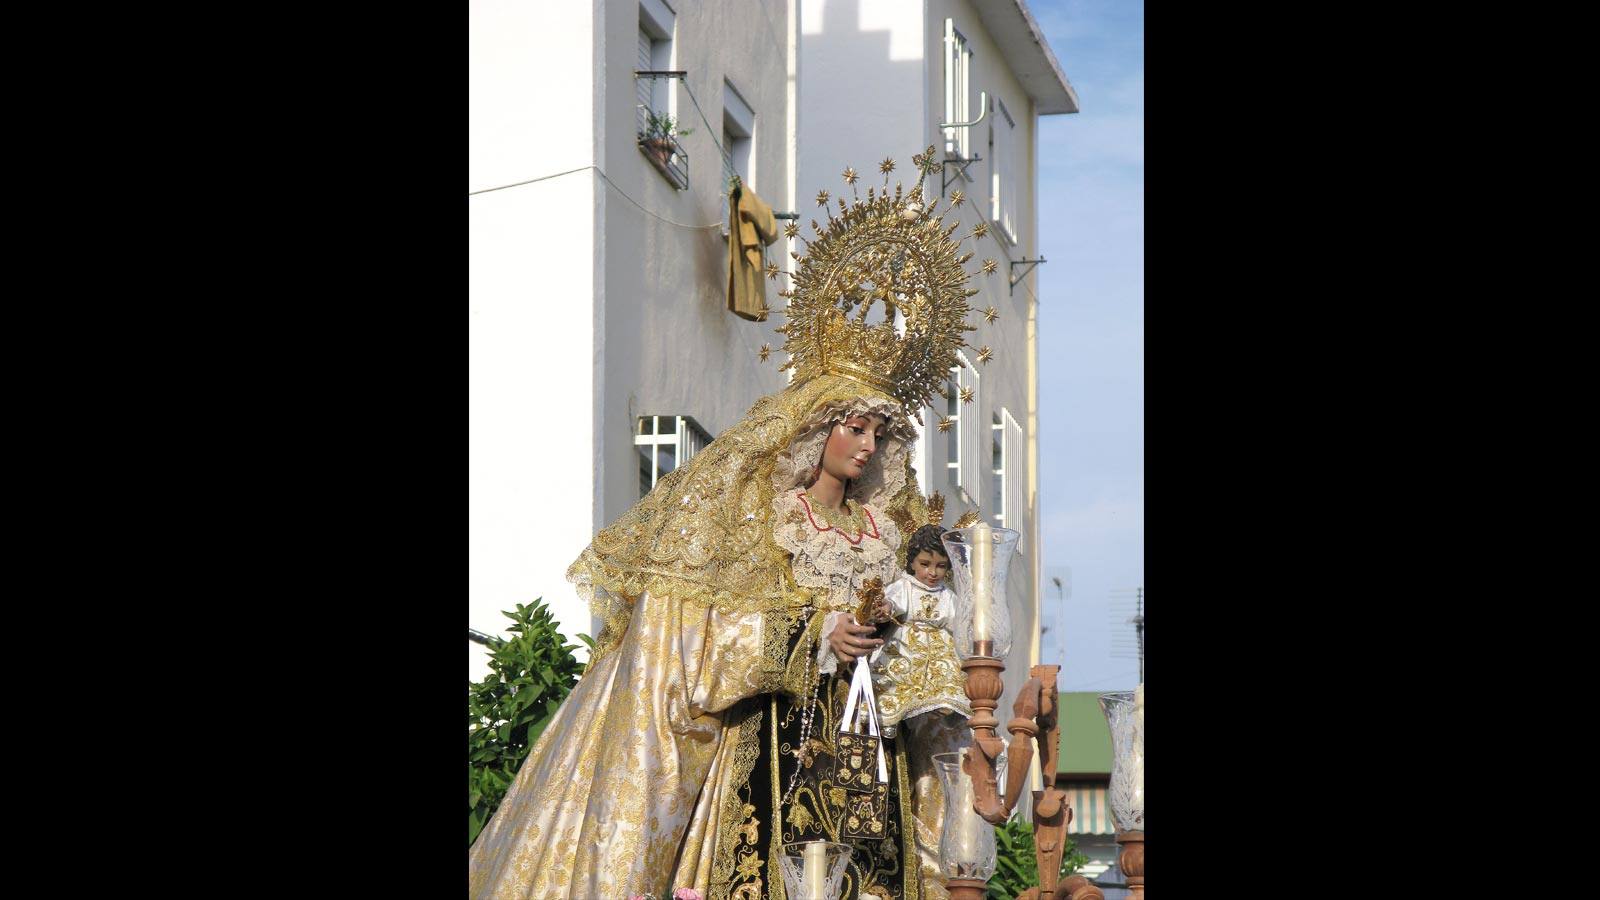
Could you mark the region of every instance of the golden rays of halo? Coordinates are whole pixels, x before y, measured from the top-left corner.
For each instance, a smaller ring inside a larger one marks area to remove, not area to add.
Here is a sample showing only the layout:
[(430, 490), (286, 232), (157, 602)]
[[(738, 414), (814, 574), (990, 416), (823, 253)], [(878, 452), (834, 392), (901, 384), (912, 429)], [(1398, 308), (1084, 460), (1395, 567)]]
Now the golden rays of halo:
[[(926, 166), (908, 191), (900, 185), (848, 201), (840, 196), (837, 217), (830, 208), (827, 223), (811, 222), (818, 235), (809, 241), (804, 254), (791, 251), (790, 288), (778, 294), (788, 297), (788, 322), (777, 330), (785, 336), (784, 351), (799, 380), (827, 373), (853, 378), (894, 396), (914, 418), (957, 361), (956, 350), (968, 346), (963, 333), (976, 330), (964, 320), (970, 308), (966, 299), (977, 293), (963, 264), (973, 256), (950, 238), (961, 222), (947, 224), (935, 212), (938, 199), (922, 206), (924, 179), (936, 166)], [(832, 197), (825, 189), (817, 194), (818, 205), (827, 208)], [(917, 157), (925, 165), (936, 158), (933, 146)], [(894, 170), (894, 160), (888, 157), (878, 167), (886, 175)], [(847, 182), (856, 171), (845, 169)]]

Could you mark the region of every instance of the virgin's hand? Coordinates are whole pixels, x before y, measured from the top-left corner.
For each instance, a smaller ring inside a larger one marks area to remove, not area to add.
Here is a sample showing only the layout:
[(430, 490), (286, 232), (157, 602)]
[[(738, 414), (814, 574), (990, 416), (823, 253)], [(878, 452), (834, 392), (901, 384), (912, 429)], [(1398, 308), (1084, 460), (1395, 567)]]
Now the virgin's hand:
[(828, 638), (829, 646), (840, 661), (849, 662), (866, 655), (881, 645), (884, 641), (870, 637), (875, 631), (874, 627), (857, 624), (852, 616), (845, 615), (839, 618)]

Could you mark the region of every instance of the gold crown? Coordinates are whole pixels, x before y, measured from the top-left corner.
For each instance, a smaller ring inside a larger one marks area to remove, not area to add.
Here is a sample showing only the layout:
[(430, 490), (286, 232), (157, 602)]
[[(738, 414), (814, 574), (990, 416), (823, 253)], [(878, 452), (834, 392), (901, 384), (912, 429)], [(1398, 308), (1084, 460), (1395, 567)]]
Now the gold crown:
[[(826, 373), (848, 377), (894, 396), (920, 422), (919, 410), (948, 378), (948, 369), (962, 364), (955, 352), (966, 344), (964, 333), (976, 329), (963, 321), (969, 310), (966, 298), (978, 292), (966, 286), (970, 276), (963, 266), (974, 254), (960, 254), (960, 243), (987, 235), (988, 225), (983, 220), (958, 241), (950, 238), (962, 223), (958, 220), (946, 227), (936, 199), (923, 206), (923, 183), (929, 172), (939, 170), (933, 146), (912, 159), (920, 174), (909, 192), (896, 183), (892, 197), (887, 187), (894, 160), (886, 159), (878, 166), (885, 178), (881, 193), (868, 186), (865, 201), (855, 190), (856, 172), (848, 167), (842, 176), (853, 192), (853, 203), (839, 196), (837, 217), (829, 206), (828, 191), (818, 192), (817, 203), (827, 211), (828, 225), (810, 224), (816, 236), (806, 240), (806, 254), (790, 252), (799, 265), (791, 275), (791, 288), (778, 293), (788, 299), (784, 349), (791, 357), (780, 369), (794, 368), (798, 381)], [(873, 304), (881, 304), (882, 321), (868, 322)], [(965, 199), (959, 190), (950, 197), (950, 207), (959, 207)], [(792, 223), (785, 228), (785, 235), (796, 238), (799, 229)], [(992, 274), (996, 266), (986, 259), (981, 271)]]

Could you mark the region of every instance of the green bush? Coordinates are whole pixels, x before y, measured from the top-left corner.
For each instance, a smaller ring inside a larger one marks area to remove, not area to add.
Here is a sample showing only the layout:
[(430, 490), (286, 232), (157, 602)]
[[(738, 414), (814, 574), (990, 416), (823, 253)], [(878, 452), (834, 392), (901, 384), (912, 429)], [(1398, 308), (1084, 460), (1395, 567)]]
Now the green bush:
[[(1032, 826), (1030, 822), (1015, 817), (996, 829), (997, 867), (987, 886), (987, 900), (1012, 900), (1028, 888), (1040, 885)], [(1088, 856), (1077, 849), (1071, 838), (1063, 835), (1064, 844), (1060, 872), (1061, 880), (1078, 871), (1088, 860)]]
[[(514, 621), (507, 629), (514, 637), (492, 640), (489, 645), (491, 671), (482, 682), (469, 683), (468, 709), (469, 765), (469, 847), (495, 811), (524, 759), (584, 669), (571, 652), (578, 646), (566, 644), (542, 599), (503, 614)], [(587, 635), (578, 635), (593, 651), (593, 644)]]

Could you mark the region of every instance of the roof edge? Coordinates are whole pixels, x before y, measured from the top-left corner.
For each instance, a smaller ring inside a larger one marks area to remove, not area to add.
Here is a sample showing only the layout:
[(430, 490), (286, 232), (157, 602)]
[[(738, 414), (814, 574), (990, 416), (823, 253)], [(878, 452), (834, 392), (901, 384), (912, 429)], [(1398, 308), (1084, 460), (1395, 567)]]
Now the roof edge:
[(1064, 73), (1055, 54), (1045, 38), (1041, 28), (1024, 0), (1014, 0), (1017, 8), (1024, 20), (1031, 35), (1041, 50), (1045, 59), (1058, 82), (1067, 95), (1071, 108), (1045, 110), (1041, 104), (1039, 114), (1053, 114), (1076, 113), (1080, 110), (1078, 97), (1074, 88)]
[(1044, 115), (1076, 113), (1080, 110), (1078, 97), (1025, 0), (970, 0), (991, 37), (1016, 56), (1010, 63), (1013, 72), (1029, 97), (1033, 100), (1037, 114)]

